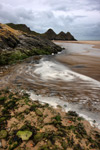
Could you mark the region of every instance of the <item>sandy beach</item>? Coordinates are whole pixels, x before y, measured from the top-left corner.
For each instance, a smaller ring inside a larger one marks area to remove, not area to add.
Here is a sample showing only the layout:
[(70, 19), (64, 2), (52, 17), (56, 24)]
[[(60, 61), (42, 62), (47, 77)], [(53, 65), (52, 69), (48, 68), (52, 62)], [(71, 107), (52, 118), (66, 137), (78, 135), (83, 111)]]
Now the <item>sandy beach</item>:
[(56, 41), (58, 40), (52, 42), (57, 43), (55, 42), (64, 43), (70, 43), (83, 44), (88, 44), (93, 45), (93, 48), (97, 48), (100, 49), (100, 41)]
[[(90, 49), (89, 47), (90, 51), (89, 50), (85, 53), (83, 55), (80, 51), (78, 54), (78, 52), (74, 54), (74, 53), (63, 55), (61, 56), (57, 55), (56, 59), (65, 64), (66, 66), (66, 64), (74, 71), (85, 75), (93, 78), (100, 81), (100, 41), (67, 41), (69, 42), (62, 41), (64, 42), (60, 41), (55, 41), (57, 42), (54, 42), (58, 44), (58, 42), (60, 46), (60, 43), (63, 47), (63, 42), (65, 44), (68, 44), (66, 43), (70, 44), (71, 42), (73, 46), (74, 42), (76, 44), (87, 44), (91, 45)], [(91, 50), (92, 47), (92, 52), (93, 50), (95, 55), (95, 51), (98, 51), (98, 54), (93, 56), (94, 55), (89, 54)], [(64, 47), (65, 46), (67, 45), (64, 45)]]

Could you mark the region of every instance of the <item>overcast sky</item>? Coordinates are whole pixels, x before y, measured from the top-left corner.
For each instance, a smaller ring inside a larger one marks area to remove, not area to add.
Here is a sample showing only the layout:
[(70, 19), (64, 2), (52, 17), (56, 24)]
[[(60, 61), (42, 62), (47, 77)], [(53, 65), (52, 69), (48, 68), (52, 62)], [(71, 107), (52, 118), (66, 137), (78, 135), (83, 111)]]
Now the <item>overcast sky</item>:
[(100, 40), (100, 0), (0, 0), (0, 22), (2, 23), (6, 23), (13, 22), (11, 23), (21, 24), (19, 23), (25, 24), (33, 30), (41, 33), (45, 32), (48, 28), (52, 28), (57, 34), (61, 31), (67, 32), (68, 31), (72, 33), (75, 37), (76, 39), (81, 40)]

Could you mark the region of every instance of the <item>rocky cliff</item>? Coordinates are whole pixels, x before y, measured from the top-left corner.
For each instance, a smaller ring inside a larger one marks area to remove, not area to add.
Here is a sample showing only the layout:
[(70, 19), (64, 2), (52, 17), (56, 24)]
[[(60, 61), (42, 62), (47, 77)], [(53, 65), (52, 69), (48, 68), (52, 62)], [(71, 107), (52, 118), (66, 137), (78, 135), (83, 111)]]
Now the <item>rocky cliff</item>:
[(25, 32), (17, 30), (15, 30), (8, 26), (9, 25), (0, 24), (0, 64), (5, 64), (14, 63), (18, 60), (20, 60), (29, 57), (29, 56), (38, 55), (48, 54), (57, 53), (57, 52), (62, 50), (61, 48), (50, 41), (46, 39), (44, 39), (40, 37), (33, 34), (29, 34)]

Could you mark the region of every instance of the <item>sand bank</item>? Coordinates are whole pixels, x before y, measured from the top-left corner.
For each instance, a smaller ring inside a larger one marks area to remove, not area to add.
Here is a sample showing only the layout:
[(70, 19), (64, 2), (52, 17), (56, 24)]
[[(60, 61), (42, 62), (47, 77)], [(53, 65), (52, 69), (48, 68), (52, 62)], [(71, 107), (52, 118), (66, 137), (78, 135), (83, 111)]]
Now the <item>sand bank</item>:
[(88, 44), (93, 45), (93, 48), (97, 48), (100, 49), (100, 41), (59, 41), (55, 40), (57, 41), (52, 41), (55, 42), (67, 43), (71, 43), (82, 44)]

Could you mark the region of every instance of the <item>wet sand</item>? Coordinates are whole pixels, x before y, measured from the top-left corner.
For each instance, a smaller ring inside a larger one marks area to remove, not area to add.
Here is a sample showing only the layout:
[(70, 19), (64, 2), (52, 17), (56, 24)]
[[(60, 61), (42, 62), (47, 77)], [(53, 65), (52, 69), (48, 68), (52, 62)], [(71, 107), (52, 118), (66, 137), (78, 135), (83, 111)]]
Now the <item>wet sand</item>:
[(63, 43), (65, 44), (70, 43), (83, 44), (87, 44), (91, 45), (92, 43), (92, 49), (93, 47), (95, 52), (95, 47), (97, 51), (98, 49), (98, 53), (97, 57), (96, 55), (94, 56), (90, 54), (89, 53), (88, 55), (89, 51), (88, 49), (87, 53), (82, 54), (79, 52), (80, 53), (62, 55), (62, 56), (60, 55), (59, 57), (59, 55), (55, 58), (59, 61), (63, 63), (68, 65), (73, 71), (80, 73), (93, 78), (99, 81), (100, 81), (100, 41), (73, 41), (75, 42), (71, 41), (65, 42), (66, 41), (60, 42), (62, 41), (57, 42), (59, 41), (55, 42), (56, 43), (58, 44), (59, 42), (59, 46), (61, 44), (62, 46), (66, 48), (65, 45), (63, 45)]
[(55, 42), (64, 43), (70, 43), (83, 44), (88, 44), (93, 45), (93, 48), (97, 48), (100, 49), (100, 41), (56, 41), (58, 40), (52, 42), (57, 43)]
[(80, 73), (93, 78), (99, 81), (100, 81), (100, 58), (98, 57), (94, 57), (83, 55), (69, 55), (67, 56), (62, 56), (62, 58), (58, 56), (57, 59), (58, 60), (61, 62), (63, 62), (63, 63), (68, 65), (73, 71)]

